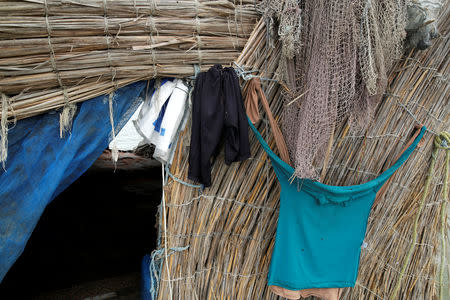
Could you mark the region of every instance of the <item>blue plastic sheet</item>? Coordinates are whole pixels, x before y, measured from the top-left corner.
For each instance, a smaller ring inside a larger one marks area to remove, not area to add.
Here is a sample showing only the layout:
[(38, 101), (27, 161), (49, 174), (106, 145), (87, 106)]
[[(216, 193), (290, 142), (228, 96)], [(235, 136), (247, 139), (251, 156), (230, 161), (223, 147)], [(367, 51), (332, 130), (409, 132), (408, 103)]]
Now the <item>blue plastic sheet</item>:
[[(59, 138), (59, 113), (52, 112), (19, 121), (8, 133), (9, 144), (6, 171), (0, 169), (0, 283), (12, 265), (21, 254), (31, 234), (46, 206), (50, 202), (88, 169), (107, 147), (110, 140), (111, 127), (109, 113), (108, 96), (100, 96), (78, 105), (78, 111), (74, 118), (71, 133), (67, 133), (65, 138)], [(115, 93), (113, 105), (113, 114), (115, 122), (116, 132), (124, 125), (134, 112), (140, 103), (145, 92), (147, 82), (142, 81), (119, 89)]]
[[(157, 259), (152, 255), (146, 254), (143, 258), (141, 264), (141, 300), (152, 300), (156, 299), (159, 281), (158, 283), (157, 275), (159, 278), (160, 272), (161, 261), (156, 262), (153, 260)], [(155, 270), (152, 267), (152, 262), (154, 265)], [(156, 272), (157, 274), (153, 273)]]

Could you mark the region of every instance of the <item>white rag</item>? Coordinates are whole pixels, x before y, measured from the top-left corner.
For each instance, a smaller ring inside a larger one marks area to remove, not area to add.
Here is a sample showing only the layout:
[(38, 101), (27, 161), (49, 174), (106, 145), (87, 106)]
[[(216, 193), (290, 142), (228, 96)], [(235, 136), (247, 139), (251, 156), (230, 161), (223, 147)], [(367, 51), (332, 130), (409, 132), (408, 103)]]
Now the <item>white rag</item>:
[(133, 121), (137, 131), (141, 134), (147, 144), (152, 144), (151, 138), (156, 129), (154, 124), (158, 117), (162, 107), (172, 93), (175, 87), (176, 83), (171, 81), (167, 81), (159, 87), (153, 94), (150, 100), (147, 99), (144, 103), (137, 119), (138, 120)]
[(176, 135), (180, 128), (181, 123), (185, 114), (186, 104), (188, 96), (188, 87), (182, 82), (184, 81), (178, 79), (174, 90), (170, 98), (161, 124), (161, 128), (155, 146), (154, 158), (162, 162), (167, 163), (170, 157), (171, 151), (174, 147), (173, 143)]
[[(177, 132), (181, 129), (182, 121), (186, 119), (186, 112), (188, 93), (188, 88), (179, 78), (172, 81), (167, 81), (154, 93), (150, 100), (145, 101), (137, 120), (133, 121), (137, 131), (142, 135), (146, 143), (155, 145), (155, 151), (153, 157), (163, 163), (170, 163), (172, 159), (176, 141)], [(166, 101), (168, 101), (159, 129), (154, 125), (159, 116), (161, 110)]]

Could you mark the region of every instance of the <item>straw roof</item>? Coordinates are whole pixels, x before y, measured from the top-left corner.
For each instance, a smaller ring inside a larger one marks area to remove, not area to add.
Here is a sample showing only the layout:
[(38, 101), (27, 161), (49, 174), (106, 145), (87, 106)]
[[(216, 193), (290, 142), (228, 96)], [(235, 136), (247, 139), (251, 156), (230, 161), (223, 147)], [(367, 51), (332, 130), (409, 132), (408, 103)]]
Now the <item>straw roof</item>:
[[(358, 280), (354, 288), (346, 289), (342, 299), (429, 299), (437, 297), (441, 283), (448, 289), (448, 283), (439, 282), (439, 263), (442, 257), (441, 244), (447, 242), (446, 237), (441, 235), (441, 228), (447, 229), (447, 212), (442, 210), (442, 195), (444, 172), (443, 163), (439, 164), (432, 178), (430, 190), (423, 206), (419, 206), (429, 165), (434, 134), (450, 128), (450, 115), (448, 73), (450, 68), (448, 33), (450, 22), (450, 10), (447, 5), (439, 24), (441, 35), (427, 51), (413, 52), (396, 64), (390, 76), (388, 91), (367, 131), (362, 133), (349, 133), (346, 123), (336, 129), (332, 149), (324, 174), (324, 183), (336, 185), (349, 185), (361, 183), (372, 179), (393, 162), (417, 123), (422, 123), (428, 127), (423, 144), (394, 175), (386, 191), (370, 215), (366, 238), (367, 247), (362, 251)], [(178, 146), (171, 172), (177, 180), (170, 178), (165, 189), (165, 213), (159, 227), (163, 238), (161, 246), (172, 250), (163, 266), (158, 299), (166, 299), (170, 293), (176, 299), (212, 299), (221, 298), (244, 299), (271, 299), (276, 297), (268, 291), (266, 277), (272, 251), (279, 207), (279, 185), (265, 153), (251, 133), (252, 158), (243, 163), (226, 166), (222, 157), (217, 158), (212, 171), (212, 186), (202, 192), (197, 188), (188, 186), (179, 181), (187, 179), (189, 130), (186, 130)], [(259, 22), (237, 62), (250, 68), (259, 70), (262, 77), (275, 78), (281, 47), (276, 40), (273, 45), (267, 44), (265, 26)], [(274, 81), (262, 81), (274, 115), (280, 116), (282, 87)], [(273, 148), (275, 143), (265, 122), (258, 128)], [(417, 216), (417, 240), (412, 239)], [(412, 252), (411, 260), (404, 260), (410, 248)], [(394, 291), (398, 285), (399, 292), (396, 297)], [(443, 162), (443, 155), (439, 155), (438, 161)]]
[(19, 119), (28, 117), (75, 102), (87, 100), (99, 95), (107, 94), (118, 88), (139, 80), (158, 76), (186, 77), (195, 74), (195, 64), (203, 71), (215, 63), (230, 64), (238, 57), (258, 18), (255, 6), (259, 1), (242, 0), (236, 1), (221, 0), (217, 1), (189, 0), (81, 0), (73, 1), (51, 0), (9, 1), (4, 5), (0, 5), (0, 91), (11, 96), (8, 117), (14, 116)]

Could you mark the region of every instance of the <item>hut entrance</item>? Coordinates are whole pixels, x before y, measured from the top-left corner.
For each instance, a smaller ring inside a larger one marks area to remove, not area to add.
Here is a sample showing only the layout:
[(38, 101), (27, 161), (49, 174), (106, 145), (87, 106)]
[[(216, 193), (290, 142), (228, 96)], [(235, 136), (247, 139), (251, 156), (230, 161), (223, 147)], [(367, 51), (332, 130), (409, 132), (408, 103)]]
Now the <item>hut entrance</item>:
[(149, 254), (156, 247), (157, 233), (155, 226), (157, 210), (161, 195), (161, 170), (159, 164), (154, 161), (130, 152), (121, 152), (116, 171), (109, 157), (110, 151), (106, 150), (91, 168), (47, 206), (30, 239), (23, 253), (7, 274), (0, 286), (0, 299), (28, 299), (35, 296), (42, 299), (82, 299), (90, 297), (101, 296), (107, 299), (118, 296), (122, 299), (138, 298), (141, 260), (145, 254)]

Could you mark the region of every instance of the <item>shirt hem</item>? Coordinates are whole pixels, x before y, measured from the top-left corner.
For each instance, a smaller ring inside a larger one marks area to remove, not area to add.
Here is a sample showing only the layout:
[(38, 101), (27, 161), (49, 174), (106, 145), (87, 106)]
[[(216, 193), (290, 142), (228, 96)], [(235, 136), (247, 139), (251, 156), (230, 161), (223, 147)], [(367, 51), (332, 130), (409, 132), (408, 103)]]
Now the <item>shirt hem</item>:
[(274, 285), (274, 286), (278, 286), (289, 290), (295, 291), (307, 289), (320, 288), (337, 288), (354, 287), (355, 283), (354, 282), (344, 281), (321, 282), (312, 282), (300, 284), (294, 283), (282, 282), (284, 281), (269, 280), (268, 283), (269, 286)]

